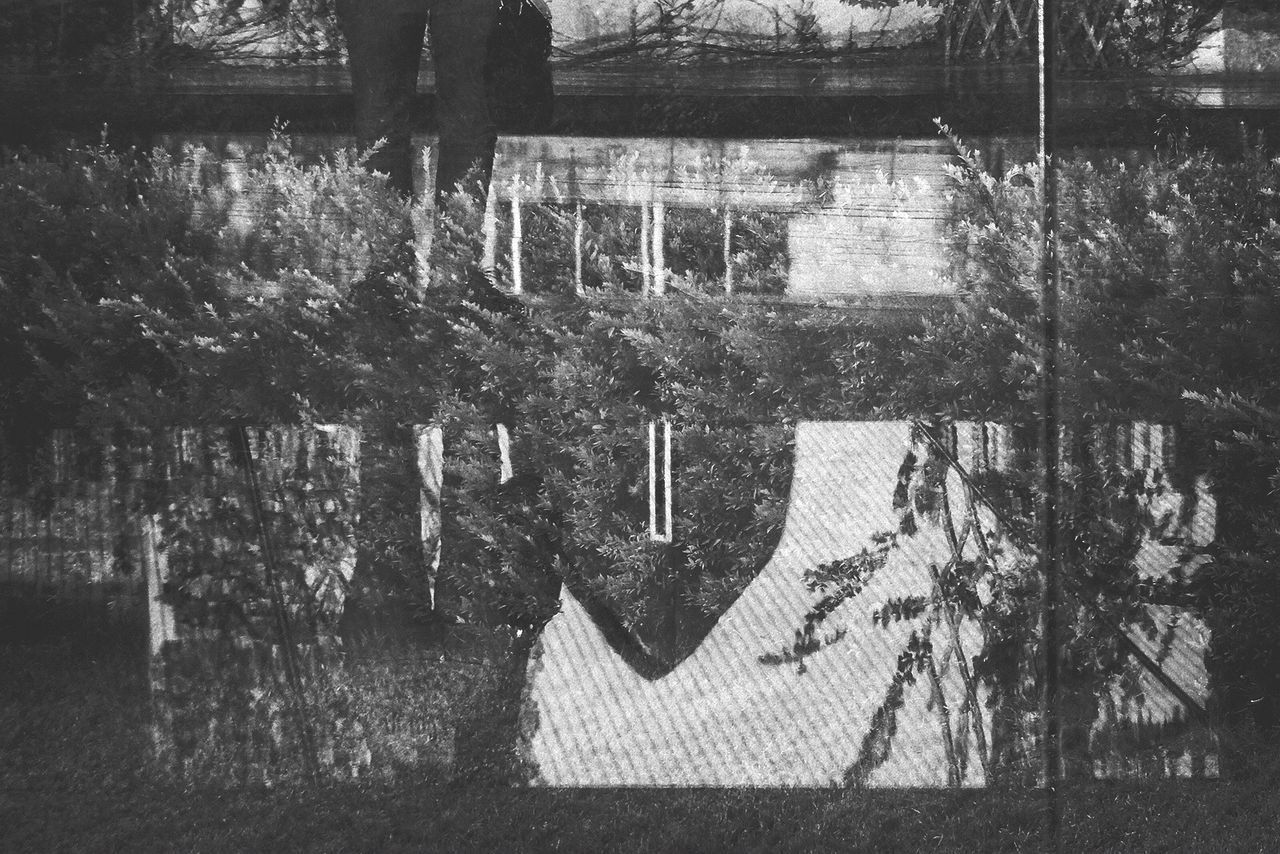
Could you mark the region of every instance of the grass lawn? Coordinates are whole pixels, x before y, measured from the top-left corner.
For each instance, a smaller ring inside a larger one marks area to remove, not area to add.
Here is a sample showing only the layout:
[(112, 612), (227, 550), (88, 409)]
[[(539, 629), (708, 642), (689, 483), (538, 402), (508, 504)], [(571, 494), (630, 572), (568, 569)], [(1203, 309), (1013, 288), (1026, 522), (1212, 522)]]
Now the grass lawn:
[[(148, 747), (146, 689), (140, 644), (80, 642), (0, 646), (0, 851), (507, 851), (522, 850), (611, 851), (1046, 851), (1041, 797), (1031, 791), (881, 791), (673, 789), (492, 789), (425, 780), (330, 784), (306, 790), (181, 788), (148, 780), (142, 761)], [(1168, 783), (1144, 788), (1126, 784), (1098, 784), (1072, 790), (1064, 797), (1061, 842), (1063, 851), (1280, 851), (1280, 783), (1269, 781)]]

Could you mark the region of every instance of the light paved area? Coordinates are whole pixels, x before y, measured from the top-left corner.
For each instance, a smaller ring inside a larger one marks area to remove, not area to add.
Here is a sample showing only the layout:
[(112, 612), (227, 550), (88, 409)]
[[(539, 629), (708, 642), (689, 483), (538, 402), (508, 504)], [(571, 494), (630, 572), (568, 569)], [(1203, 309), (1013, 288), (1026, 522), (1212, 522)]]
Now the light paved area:
[[(862, 739), (891, 684), (898, 656), (919, 620), (873, 626), (871, 614), (878, 602), (930, 592), (929, 562), (944, 563), (949, 553), (940, 528), (924, 529), (872, 579), (860, 595), (844, 603), (821, 624), (819, 636), (847, 627), (847, 637), (806, 658), (806, 673), (794, 665), (764, 666), (758, 657), (789, 648), (817, 596), (802, 583), (805, 570), (870, 546), (872, 534), (898, 525), (891, 503), (899, 465), (908, 447), (909, 425), (901, 422), (800, 424), (796, 438), (796, 466), (785, 530), (772, 560), (709, 634), (697, 651), (667, 676), (651, 683), (634, 673), (608, 646), (571, 593), (542, 638), (542, 654), (532, 667), (530, 697), (540, 718), (531, 749), (546, 785), (619, 785), (816, 786), (838, 781), (858, 757)], [(872, 786), (945, 786), (947, 773), (936, 709), (923, 679), (908, 687), (889, 758), (867, 781)], [(951, 666), (941, 678), (950, 709), (959, 709), (964, 693), (957, 667)], [(960, 631), (965, 655), (973, 657), (982, 647), (982, 629), (970, 622)], [(979, 761), (971, 755), (963, 783), (970, 786), (984, 783)]]
[[(901, 422), (802, 423), (797, 429), (795, 470), (784, 534), (770, 562), (710, 632), (697, 651), (668, 675), (651, 683), (635, 673), (607, 644), (580, 604), (568, 592), (541, 640), (541, 653), (531, 664), (527, 701), (538, 722), (529, 746), (543, 785), (825, 786), (838, 781), (859, 758), (864, 740), (892, 682), (898, 656), (925, 620), (904, 620), (885, 627), (871, 622), (877, 606), (894, 598), (930, 594), (929, 564), (944, 564), (950, 551), (940, 526), (924, 523), (857, 596), (843, 603), (820, 625), (819, 637), (847, 628), (846, 638), (807, 657), (803, 674), (795, 664), (764, 665), (759, 656), (788, 649), (819, 596), (804, 587), (804, 572), (822, 562), (859, 553), (877, 532), (894, 529), (898, 520), (891, 504), (899, 466), (909, 446), (909, 425)], [(941, 787), (949, 783), (939, 705), (923, 676), (906, 689), (887, 757), (865, 780), (872, 787)], [(1136, 667), (1110, 687), (1111, 703), (1103, 699), (1091, 739), (1099, 751), (1095, 773), (1111, 777), (1134, 762), (1114, 759), (1115, 733), (1131, 733), (1135, 723), (1160, 725), (1187, 719), (1181, 703), (1150, 674)], [(1165, 609), (1151, 609), (1158, 636), (1130, 635), (1201, 703), (1208, 697), (1203, 658), (1208, 638), (1203, 625)], [(957, 755), (965, 757), (962, 786), (982, 786), (985, 780), (972, 726), (960, 719), (965, 689), (942, 629), (935, 625), (933, 640)], [(1198, 773), (1217, 774), (1211, 741), (1182, 739), (1166, 757), (1167, 775), (1189, 775), (1195, 749)], [(1153, 538), (1139, 555), (1139, 569), (1145, 576), (1166, 573), (1174, 555)], [(1203, 482), (1201, 500), (1188, 523), (1196, 541), (1213, 537), (1212, 505)], [(968, 620), (960, 629), (961, 654), (969, 661), (983, 649), (984, 631)], [(958, 477), (947, 482), (954, 506), (962, 506)], [(959, 459), (971, 459), (962, 428)], [(990, 740), (990, 719), (984, 707), (981, 727)]]

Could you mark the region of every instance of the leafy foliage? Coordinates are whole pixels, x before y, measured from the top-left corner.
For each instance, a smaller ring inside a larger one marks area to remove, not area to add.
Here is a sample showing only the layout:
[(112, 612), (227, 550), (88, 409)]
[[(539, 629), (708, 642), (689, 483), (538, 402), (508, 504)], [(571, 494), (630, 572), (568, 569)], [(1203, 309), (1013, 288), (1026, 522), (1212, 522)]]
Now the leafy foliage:
[[(1278, 720), (1267, 702), (1280, 639), (1246, 602), (1271, 599), (1273, 586), (1250, 568), (1274, 561), (1273, 529), (1276, 461), (1274, 424), (1277, 323), (1277, 187), (1280, 165), (1255, 145), (1233, 163), (1204, 152), (1187, 152), (1175, 137), (1145, 163), (1075, 161), (1057, 164), (1060, 192), (1058, 254), (1060, 293), (1057, 419), (1063, 432), (1061, 532), (1075, 595), (1098, 625), (1139, 620), (1142, 601), (1193, 603), (1215, 631), (1215, 675), (1224, 711), (1239, 711), (1239, 693), (1249, 693), (1259, 724)], [(1040, 315), (1036, 275), (1040, 181), (1033, 168), (1014, 168), (1003, 176), (985, 175), (970, 155), (962, 169), (952, 247), (958, 277), (974, 294), (950, 324), (938, 327), (914, 349), (915, 370), (941, 377), (962, 412), (991, 400), (1023, 425), (1035, 422)], [(1122, 464), (1125, 451), (1106, 440), (1116, 424), (1141, 420), (1178, 424), (1179, 444), (1144, 474)], [(1180, 542), (1186, 564), (1182, 580), (1136, 588), (1133, 558), (1152, 538)], [(1197, 502), (1188, 499), (1175, 511), (1167, 500), (1174, 491), (1194, 500), (1198, 475), (1216, 483), (1218, 527), (1216, 542), (1207, 548), (1186, 529)], [(1069, 655), (1105, 670), (1117, 660), (1100, 645), (1090, 654), (1074, 649)], [(1238, 586), (1246, 576), (1256, 586), (1245, 596)], [(1097, 639), (1097, 630), (1081, 629), (1080, 639)]]
[[(1062, 446), (1058, 536), (1068, 574), (1065, 643), (1067, 744), (1073, 752), (1084, 749), (1084, 728), (1098, 713), (1097, 698), (1114, 686), (1132, 693), (1141, 662), (1128, 636), (1164, 637), (1155, 615), (1166, 606), (1189, 608), (1214, 627), (1213, 675), (1222, 712), (1239, 712), (1248, 693), (1257, 723), (1274, 723), (1272, 677), (1280, 642), (1255, 604), (1274, 601), (1274, 585), (1260, 573), (1274, 558), (1269, 522), (1276, 511), (1261, 482), (1275, 479), (1274, 384), (1257, 373), (1274, 370), (1276, 245), (1274, 200), (1277, 165), (1254, 150), (1236, 164), (1173, 149), (1144, 164), (1070, 162), (1057, 166), (1061, 190), (1057, 272), (1061, 288), (1058, 425)], [(1000, 559), (993, 532), (983, 533), (976, 562), (958, 548), (983, 527), (949, 531), (953, 562), (937, 569), (934, 597), (884, 605), (872, 614), (918, 619), (926, 628), (946, 610), (981, 615), (987, 641), (974, 664), (994, 691), (992, 757), (1013, 768), (1031, 754), (1024, 715), (1034, 707), (1039, 554), (1037, 435), (1043, 319), (1039, 288), (1041, 177), (1033, 166), (1016, 167), (1001, 176), (987, 174), (957, 140), (960, 152), (951, 235), (953, 272), (969, 296), (953, 315), (931, 318), (907, 349), (901, 404), (952, 419), (982, 417), (1011, 423), (1026, 464), (974, 477), (961, 519), (977, 510), (994, 513), (1010, 552)], [(906, 455), (894, 501), (902, 524), (881, 537), (877, 550), (819, 567), (810, 577), (819, 598), (790, 650), (762, 657), (763, 663), (801, 662), (824, 646), (814, 628), (862, 585), (899, 541), (938, 527), (945, 498), (938, 472), (963, 472), (932, 440), (923, 459)], [(892, 683), (852, 778), (863, 779), (885, 758), (905, 675)], [(1146, 465), (1127, 439), (1134, 421), (1178, 423), (1178, 447), (1151, 447)], [(1219, 535), (1195, 527), (1206, 475), (1218, 484)], [(1156, 544), (1177, 549), (1177, 563), (1160, 571), (1144, 565)]]
[[(634, 241), (633, 223), (591, 210), (587, 257), (601, 288), (578, 299), (565, 260), (576, 209), (533, 205), (527, 237), (540, 262), (528, 271), (535, 300), (513, 301), (481, 278), (480, 211), (460, 194), (437, 216), (426, 279), (417, 280), (412, 211), (360, 172), (356, 157), (305, 168), (277, 151), (250, 168), (254, 184), (272, 188), (250, 222), (270, 239), (241, 266), (218, 252), (235, 204), (161, 156), (146, 161), (94, 150), (51, 162), (25, 156), (0, 173), (0, 273), (13, 375), (6, 412), (44, 413), (48, 422), (163, 428), (182, 423), (305, 424), (341, 419), (363, 430), (367, 451), (365, 519), (398, 520), (364, 533), (365, 587), (427, 611), (413, 469), (395, 449), (407, 424), (443, 423), (448, 454), (440, 609), (525, 650), (555, 610), (561, 583), (580, 595), (641, 672), (656, 677), (684, 658), (767, 560), (780, 534), (791, 471), (790, 426), (796, 419), (920, 418), (925, 452), (903, 463), (900, 525), (866, 554), (816, 568), (811, 580), (822, 599), (774, 663), (799, 662), (838, 637), (818, 627), (898, 543), (930, 525), (960, 543), (928, 597), (887, 604), (888, 617), (948, 627), (951, 617), (980, 615), (988, 635), (972, 674), (993, 683), (998, 707), (1027, 708), (1034, 623), (1041, 310), (1038, 290), (1040, 174), (1029, 166), (990, 176), (962, 146), (950, 240), (954, 274), (968, 298), (903, 330), (874, 326), (841, 309), (788, 306), (713, 296), (688, 286), (659, 301), (629, 292), (620, 247)], [(1059, 247), (1064, 531), (1075, 613), (1067, 652), (1081, 702), (1128, 665), (1111, 626), (1150, 631), (1150, 604), (1193, 605), (1216, 631), (1216, 677), (1241, 703), (1275, 694), (1277, 638), (1259, 603), (1271, 602), (1277, 455), (1277, 165), (1255, 152), (1236, 164), (1174, 150), (1142, 165), (1062, 163)], [(925, 438), (962, 419), (1012, 424), (1017, 459), (1005, 470), (971, 474), (969, 506), (946, 509), (940, 487), (956, 465)], [(648, 424), (668, 419), (676, 429), (675, 542), (657, 542), (646, 528)], [(1180, 424), (1177, 452), (1139, 474), (1102, 441), (1114, 425), (1140, 419)], [(710, 258), (699, 247), (718, 224), (715, 214), (674, 218), (672, 259), (693, 283)], [(1195, 481), (1204, 473), (1220, 485), (1218, 544), (1209, 548), (1186, 533)], [(903, 686), (930, 661), (933, 639), (920, 635), (909, 666), (889, 688), (863, 774), (888, 742)], [(1188, 556), (1182, 578), (1146, 579), (1134, 572), (1135, 556), (1158, 539), (1175, 540)], [(995, 716), (990, 752), (1017, 751), (1021, 721)], [(994, 512), (1014, 549), (1004, 555), (971, 516), (977, 506)], [(497, 424), (510, 429), (514, 477), (501, 479)], [(777, 265), (776, 238), (761, 235), (760, 281)], [(6, 438), (38, 433), (31, 421), (8, 416)], [(212, 602), (225, 586), (198, 582), (187, 593)], [(335, 256), (355, 261), (344, 273), (323, 269)], [(224, 588), (231, 600), (243, 595), (247, 579)], [(216, 575), (192, 564), (191, 580)]]
[[(1213, 21), (1225, 4), (1222, 0), (1067, 0), (1057, 5), (1057, 48), (1055, 60), (1060, 66), (1089, 69), (1164, 69), (1187, 59), (1213, 30)], [(950, 40), (952, 53), (964, 59), (1029, 59), (1037, 54), (1034, 2), (992, 2), (988, 0), (962, 0), (946, 4), (950, 27), (943, 37)]]
[(343, 428), (319, 430), (309, 426), (301, 430), (256, 430), (250, 433), (188, 430), (172, 436), (153, 465), (162, 472), (174, 497), (163, 516), (168, 575), (165, 594), (181, 624), (227, 639), (242, 638), (275, 643), (310, 643), (335, 634), (355, 563), (354, 542), (358, 487), (358, 436)]
[(165, 67), (185, 61), (266, 58), (282, 61), (337, 59), (342, 44), (331, 0), (266, 0), (257, 4), (238, 0), (199, 2), (194, 0), (84, 0), (74, 3), (9, 3), (0, 29), (0, 47), (15, 70), (46, 72), (91, 68), (100, 73), (119, 73), (128, 69)]
[[(515, 585), (518, 625), (535, 628), (549, 617), (555, 600), (538, 602), (537, 589), (554, 595), (562, 578), (579, 595), (602, 605), (646, 642), (665, 670), (685, 656), (767, 560), (780, 533), (791, 469), (788, 420), (802, 414), (874, 405), (871, 400), (831, 401), (817, 391), (837, 387), (838, 354), (849, 358), (866, 344), (841, 314), (783, 316), (769, 308), (680, 299), (665, 301), (637, 298), (539, 305), (516, 318), (489, 313), (462, 328), (464, 345), (485, 368), (467, 400), (454, 399), (443, 409), (449, 455), (446, 486), (456, 505), (446, 510), (445, 542), (458, 551), (449, 565), (467, 573), (468, 601), (479, 601), (483, 585), (502, 592), (514, 566), (535, 576)], [(652, 542), (647, 531), (647, 424), (668, 417), (681, 465), (676, 468), (676, 542)], [(500, 484), (494, 424), (510, 426), (515, 477)], [(803, 367), (762, 344), (782, 340), (816, 357)]]

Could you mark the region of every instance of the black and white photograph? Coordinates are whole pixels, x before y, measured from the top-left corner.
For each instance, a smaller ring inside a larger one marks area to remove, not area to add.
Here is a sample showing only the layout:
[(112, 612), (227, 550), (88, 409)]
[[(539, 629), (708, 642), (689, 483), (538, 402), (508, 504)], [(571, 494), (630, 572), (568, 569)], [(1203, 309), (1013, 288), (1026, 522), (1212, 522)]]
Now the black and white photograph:
[(1280, 850), (1280, 0), (0, 0), (0, 851), (26, 852), (1268, 852)]

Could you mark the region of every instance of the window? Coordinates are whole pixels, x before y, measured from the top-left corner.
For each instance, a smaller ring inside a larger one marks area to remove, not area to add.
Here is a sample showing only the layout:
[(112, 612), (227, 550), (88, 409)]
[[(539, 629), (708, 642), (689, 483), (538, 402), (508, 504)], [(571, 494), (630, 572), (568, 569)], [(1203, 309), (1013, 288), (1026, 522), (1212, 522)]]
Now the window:
[(669, 543), (672, 539), (672, 470), (671, 425), (665, 418), (660, 421), (650, 421), (649, 426), (649, 450), (648, 473), (649, 495), (649, 522), (650, 540)]

